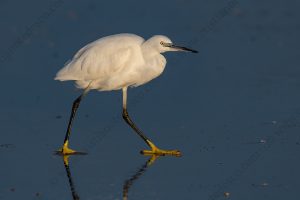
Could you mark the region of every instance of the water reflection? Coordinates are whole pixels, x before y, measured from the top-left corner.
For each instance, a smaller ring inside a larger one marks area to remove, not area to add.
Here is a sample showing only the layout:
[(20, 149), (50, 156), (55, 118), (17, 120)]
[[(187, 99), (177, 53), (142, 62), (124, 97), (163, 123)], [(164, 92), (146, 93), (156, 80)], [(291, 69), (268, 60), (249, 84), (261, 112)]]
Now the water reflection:
[(123, 189), (123, 200), (128, 200), (128, 195), (130, 187), (132, 186), (134, 182), (138, 180), (146, 171), (148, 167), (154, 163), (159, 157), (158, 155), (154, 155), (149, 159), (147, 160), (145, 164), (144, 164), (139, 168), (137, 172), (124, 182)]
[[(123, 188), (123, 200), (128, 200), (128, 197), (129, 191), (132, 185), (145, 173), (149, 166), (150, 166), (161, 156), (156, 155), (152, 155), (130, 178), (124, 181)], [(79, 200), (80, 198), (76, 190), (73, 180), (71, 172), (70, 167), (69, 159), (70, 155), (64, 155), (66, 156), (62, 156), (64, 165), (68, 179), (70, 190), (71, 188), (72, 198), (74, 200)]]
[(69, 184), (71, 191), (73, 199), (74, 200), (78, 200), (80, 199), (79, 196), (76, 191), (72, 177), (70, 169), (69, 160), (69, 155), (64, 155), (66, 156), (63, 156), (64, 167), (65, 167), (69, 183)]

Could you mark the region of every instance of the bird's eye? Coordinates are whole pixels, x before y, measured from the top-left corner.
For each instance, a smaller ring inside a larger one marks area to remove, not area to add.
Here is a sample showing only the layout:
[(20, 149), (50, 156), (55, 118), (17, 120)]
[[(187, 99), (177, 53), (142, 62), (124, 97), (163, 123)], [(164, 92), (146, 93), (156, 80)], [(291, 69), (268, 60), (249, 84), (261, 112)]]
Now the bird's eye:
[(162, 41), (159, 43), (162, 45), (165, 43)]

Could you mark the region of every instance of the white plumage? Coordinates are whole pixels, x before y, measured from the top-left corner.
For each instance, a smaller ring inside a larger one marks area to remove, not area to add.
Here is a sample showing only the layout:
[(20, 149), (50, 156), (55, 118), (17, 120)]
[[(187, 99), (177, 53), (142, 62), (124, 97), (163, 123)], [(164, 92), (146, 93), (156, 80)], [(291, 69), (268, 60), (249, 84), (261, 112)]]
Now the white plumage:
[(77, 87), (84, 89), (89, 86), (89, 89), (106, 90), (117, 90), (127, 86), (139, 86), (153, 79), (162, 73), (166, 64), (166, 59), (159, 53), (172, 50), (170, 47), (165, 47), (160, 44), (160, 42), (171, 43), (171, 40), (165, 36), (154, 36), (146, 41), (139, 36), (132, 34), (119, 34), (101, 38), (87, 45), (78, 51), (75, 55), (56, 75), (55, 80), (65, 81), (70, 80), (76, 81)]

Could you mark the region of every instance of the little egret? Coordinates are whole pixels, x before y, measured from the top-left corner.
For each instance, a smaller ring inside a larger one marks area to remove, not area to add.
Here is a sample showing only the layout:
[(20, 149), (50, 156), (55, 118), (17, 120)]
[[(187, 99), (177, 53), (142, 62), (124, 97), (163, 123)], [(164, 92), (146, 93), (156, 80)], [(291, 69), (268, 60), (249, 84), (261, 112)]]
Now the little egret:
[(172, 155), (179, 156), (182, 154), (177, 150), (162, 150), (156, 147), (151, 140), (146, 137), (142, 132), (134, 123), (129, 116), (127, 109), (127, 88), (130, 86), (136, 87), (144, 84), (159, 76), (163, 71), (166, 64), (166, 60), (162, 53), (169, 51), (187, 51), (197, 53), (197, 51), (184, 47), (174, 45), (168, 37), (161, 35), (156, 35), (145, 41), (142, 37), (134, 34), (117, 34), (101, 38), (85, 46), (77, 52), (73, 58), (56, 74), (55, 80), (66, 81), (71, 80), (75, 81), (77, 87), (83, 89), (83, 93), (74, 101), (63, 145), (58, 152), (64, 155), (77, 153), (68, 147), (71, 128), (77, 110), (82, 99), (90, 90), (94, 89), (100, 91), (109, 91), (122, 89), (123, 95), (123, 110), (122, 115), (127, 124), (142, 138), (151, 149), (140, 152), (148, 155)]

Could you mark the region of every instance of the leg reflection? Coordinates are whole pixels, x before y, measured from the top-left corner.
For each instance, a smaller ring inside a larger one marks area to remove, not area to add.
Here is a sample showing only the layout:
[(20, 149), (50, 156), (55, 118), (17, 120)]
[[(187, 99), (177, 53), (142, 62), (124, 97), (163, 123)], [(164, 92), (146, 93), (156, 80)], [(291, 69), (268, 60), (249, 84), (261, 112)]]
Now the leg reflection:
[(142, 166), (135, 174), (131, 176), (131, 178), (125, 181), (123, 187), (123, 200), (127, 200), (128, 198), (128, 193), (130, 188), (137, 179), (144, 174), (149, 166), (154, 163), (157, 158), (159, 158), (159, 155), (152, 155), (152, 157), (146, 161), (146, 163), (142, 165)]
[(70, 170), (69, 165), (69, 156), (67, 155), (68, 156), (63, 156), (64, 165), (66, 170), (67, 175), (70, 187), (72, 194), (73, 200), (78, 200), (80, 199), (75, 189), (73, 181)]

